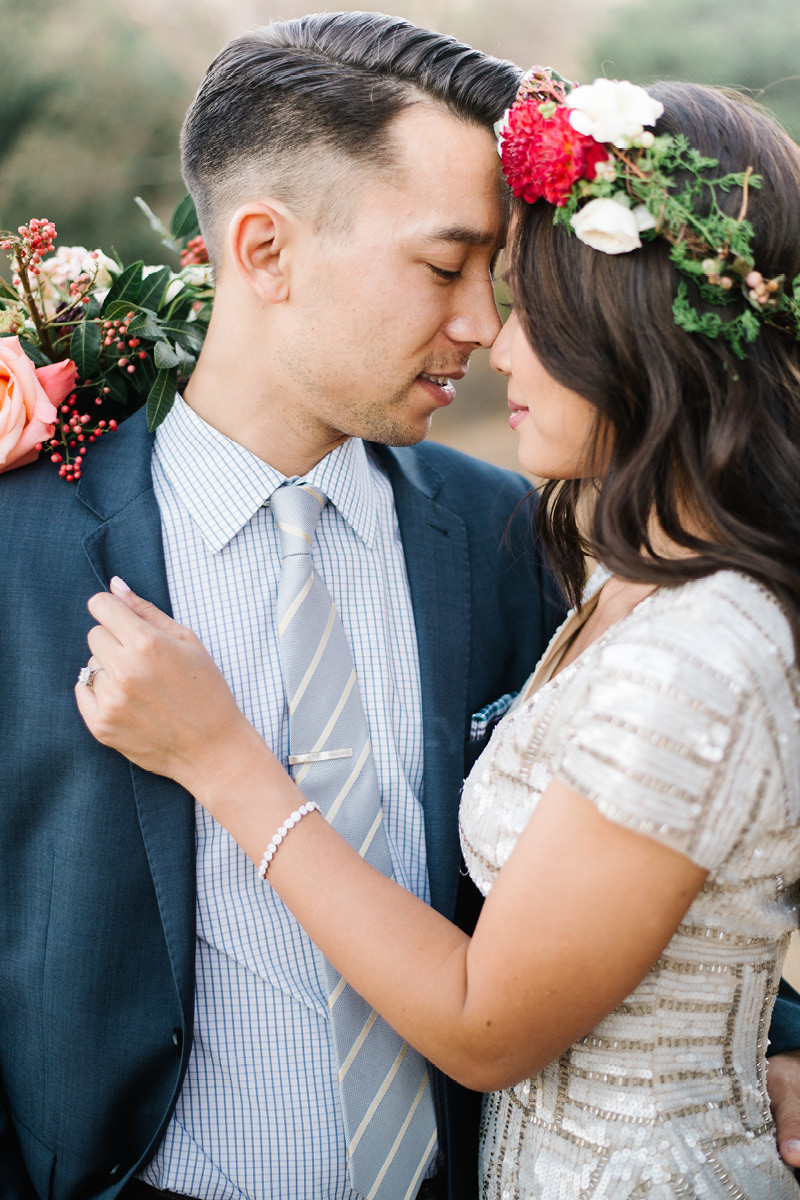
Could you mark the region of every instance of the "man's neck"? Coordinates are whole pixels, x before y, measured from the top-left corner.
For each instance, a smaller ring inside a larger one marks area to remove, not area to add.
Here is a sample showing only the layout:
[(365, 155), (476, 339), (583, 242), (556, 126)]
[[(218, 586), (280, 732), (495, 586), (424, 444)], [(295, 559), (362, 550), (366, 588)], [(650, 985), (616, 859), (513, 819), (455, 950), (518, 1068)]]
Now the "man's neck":
[(256, 382), (217, 368), (215, 362), (203, 364), (201, 359), (183, 394), (186, 402), (200, 418), (231, 440), (239, 444), (288, 478), (304, 476), (334, 449), (347, 440), (347, 436), (318, 426), (303, 428), (287, 414), (287, 405), (278, 402), (275, 395), (262, 399), (268, 387), (263, 378)]

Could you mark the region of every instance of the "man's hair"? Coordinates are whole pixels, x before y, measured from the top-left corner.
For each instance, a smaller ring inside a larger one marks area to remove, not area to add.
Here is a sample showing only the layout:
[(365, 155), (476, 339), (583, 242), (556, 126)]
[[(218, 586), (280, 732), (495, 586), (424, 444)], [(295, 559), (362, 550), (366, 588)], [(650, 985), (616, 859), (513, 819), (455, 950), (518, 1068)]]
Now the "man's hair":
[(248, 198), (266, 193), (315, 218), (321, 229), (341, 221), (352, 195), (352, 170), (390, 172), (394, 163), (390, 122), (404, 109), (418, 102), (436, 103), (460, 119), (490, 128), (514, 99), (521, 72), (513, 64), (489, 57), (451, 38), (382, 13), (319, 13), (259, 28), (231, 41), (212, 63), (187, 114), (181, 135), (182, 173), (196, 204), (200, 224), (213, 259), (217, 254), (221, 220)]

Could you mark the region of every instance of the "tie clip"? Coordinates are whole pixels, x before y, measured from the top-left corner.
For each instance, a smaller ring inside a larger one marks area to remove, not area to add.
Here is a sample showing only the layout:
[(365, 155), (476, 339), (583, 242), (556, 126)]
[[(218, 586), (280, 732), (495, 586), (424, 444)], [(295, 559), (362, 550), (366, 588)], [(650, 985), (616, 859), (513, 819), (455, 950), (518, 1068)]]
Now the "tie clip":
[(287, 763), (291, 766), (330, 760), (349, 758), (353, 756), (353, 752), (352, 748), (345, 748), (341, 749), (294, 755), (289, 755)]

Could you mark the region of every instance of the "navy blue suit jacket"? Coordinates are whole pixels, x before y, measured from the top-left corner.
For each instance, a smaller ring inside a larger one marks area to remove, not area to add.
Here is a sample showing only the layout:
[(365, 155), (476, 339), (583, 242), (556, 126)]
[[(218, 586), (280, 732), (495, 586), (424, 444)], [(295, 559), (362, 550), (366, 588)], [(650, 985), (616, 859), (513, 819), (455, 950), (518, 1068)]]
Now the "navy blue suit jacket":
[[(151, 441), (141, 411), (92, 449), (81, 484), (71, 489), (45, 461), (0, 477), (3, 541), (0, 590), (0, 1199), (83, 1200), (93, 1195), (111, 1198), (154, 1152), (165, 1130), (181, 1085), (191, 1044), (195, 941), (195, 828), (192, 798), (168, 779), (144, 772), (93, 740), (78, 715), (72, 691), (77, 671), (87, 660), (86, 634), (93, 623), (85, 602), (116, 573), (157, 606), (170, 612), (159, 517), (150, 475)], [(424, 808), (432, 903), (449, 918), (458, 914), (460, 860), (456, 812), (462, 780), (484, 743), (469, 743), (469, 716), (525, 680), (560, 614), (554, 591), (531, 540), (522, 479), (430, 443), (411, 448), (378, 448), (392, 482), (405, 553), (419, 646), (424, 722)], [(442, 1095), (442, 1129), (451, 1168), (451, 1197), (464, 1200), (476, 1193), (476, 1097), (448, 1084)]]

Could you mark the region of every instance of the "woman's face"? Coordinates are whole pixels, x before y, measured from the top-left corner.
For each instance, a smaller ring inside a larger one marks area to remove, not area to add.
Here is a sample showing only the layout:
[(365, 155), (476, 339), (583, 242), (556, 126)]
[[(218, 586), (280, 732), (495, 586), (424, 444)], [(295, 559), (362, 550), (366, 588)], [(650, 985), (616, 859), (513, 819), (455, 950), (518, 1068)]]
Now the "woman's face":
[(493, 345), (490, 357), (491, 366), (499, 373), (508, 377), (508, 405), (511, 412), (509, 423), (519, 436), (519, 461), (527, 471), (542, 478), (564, 479), (596, 474), (588, 461), (588, 440), (594, 424), (596, 410), (586, 399), (558, 382), (547, 372), (528, 342), (518, 318), (512, 313)]

